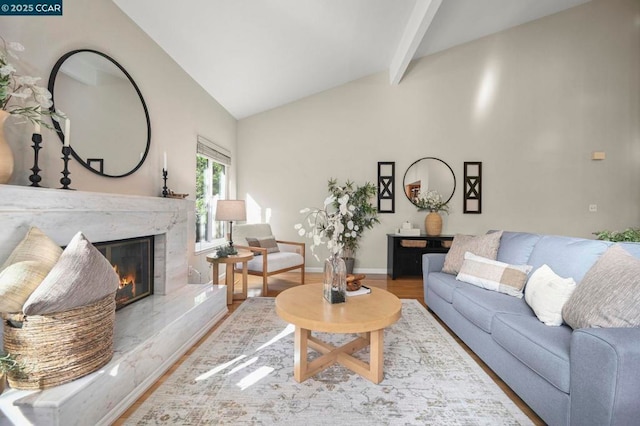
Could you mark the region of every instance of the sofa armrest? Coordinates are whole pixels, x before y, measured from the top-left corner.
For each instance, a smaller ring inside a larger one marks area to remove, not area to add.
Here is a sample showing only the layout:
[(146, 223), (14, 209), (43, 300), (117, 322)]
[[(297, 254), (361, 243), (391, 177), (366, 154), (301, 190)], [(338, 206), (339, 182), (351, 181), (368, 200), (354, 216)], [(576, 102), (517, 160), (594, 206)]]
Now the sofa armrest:
[(428, 273), (433, 272), (440, 272), (443, 268), (446, 255), (445, 253), (429, 253), (423, 254), (422, 261), (423, 273), (425, 280)]
[(612, 328), (606, 329), (590, 328), (575, 330), (572, 335), (570, 353), (571, 384), (570, 389), (571, 404), (570, 413), (570, 425), (601, 424), (599, 425), (619, 425), (634, 424), (640, 417), (640, 405), (637, 400), (640, 387), (640, 328)]
[(428, 282), (429, 274), (433, 272), (440, 272), (442, 269), (446, 255), (445, 253), (427, 253), (422, 256), (423, 283), (424, 293), (425, 303), (426, 303), (428, 291)]

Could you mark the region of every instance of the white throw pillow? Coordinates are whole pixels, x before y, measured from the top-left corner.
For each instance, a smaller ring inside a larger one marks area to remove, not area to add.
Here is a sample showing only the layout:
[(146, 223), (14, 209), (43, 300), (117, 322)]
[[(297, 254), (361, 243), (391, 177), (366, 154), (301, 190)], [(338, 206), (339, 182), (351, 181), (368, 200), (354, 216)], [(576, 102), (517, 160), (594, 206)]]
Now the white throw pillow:
[(532, 267), (528, 265), (512, 265), (502, 262), (477, 256), (470, 252), (464, 253), (464, 261), (456, 278), (457, 280), (465, 282), (490, 290), (495, 291), (519, 298), (523, 297), (523, 291), (527, 278), (527, 274), (531, 271)]
[(562, 308), (576, 288), (576, 281), (572, 278), (563, 278), (554, 273), (548, 265), (544, 264), (533, 272), (526, 285), (525, 300), (532, 309), (540, 321), (549, 326), (559, 326), (563, 323)]

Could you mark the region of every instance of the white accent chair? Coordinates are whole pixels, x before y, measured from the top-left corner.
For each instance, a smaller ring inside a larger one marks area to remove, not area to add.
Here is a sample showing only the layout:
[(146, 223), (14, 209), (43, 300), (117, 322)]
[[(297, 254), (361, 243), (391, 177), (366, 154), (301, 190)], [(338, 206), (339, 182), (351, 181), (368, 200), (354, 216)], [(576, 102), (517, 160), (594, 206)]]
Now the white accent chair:
[[(252, 275), (262, 276), (263, 280), (263, 296), (267, 296), (268, 286), (268, 277), (277, 274), (293, 270), (300, 269), (301, 273), (300, 283), (304, 285), (305, 279), (305, 243), (276, 240), (279, 252), (272, 253), (268, 253), (266, 248), (250, 246), (246, 238), (274, 238), (270, 225), (265, 223), (258, 224), (248, 224), (234, 225), (233, 230), (234, 248), (249, 250), (253, 252), (254, 258), (248, 262), (248, 273)], [(241, 270), (241, 264), (237, 264), (236, 268)]]

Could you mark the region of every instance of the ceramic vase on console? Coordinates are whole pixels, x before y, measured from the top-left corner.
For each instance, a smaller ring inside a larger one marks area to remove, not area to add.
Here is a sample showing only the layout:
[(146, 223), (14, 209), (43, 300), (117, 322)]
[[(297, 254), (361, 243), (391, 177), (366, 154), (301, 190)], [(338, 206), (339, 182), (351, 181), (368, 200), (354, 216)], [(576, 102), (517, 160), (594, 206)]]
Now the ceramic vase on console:
[(14, 165), (14, 158), (10, 147), (4, 136), (4, 126), (6, 119), (11, 115), (6, 111), (0, 109), (0, 184), (5, 184), (10, 181), (13, 173)]
[(330, 303), (342, 303), (346, 301), (346, 266), (344, 260), (339, 255), (335, 254), (325, 260), (324, 267), (323, 296)]
[(442, 218), (440, 214), (435, 211), (431, 211), (426, 215), (425, 220), (425, 228), (427, 236), (439, 236), (442, 231)]

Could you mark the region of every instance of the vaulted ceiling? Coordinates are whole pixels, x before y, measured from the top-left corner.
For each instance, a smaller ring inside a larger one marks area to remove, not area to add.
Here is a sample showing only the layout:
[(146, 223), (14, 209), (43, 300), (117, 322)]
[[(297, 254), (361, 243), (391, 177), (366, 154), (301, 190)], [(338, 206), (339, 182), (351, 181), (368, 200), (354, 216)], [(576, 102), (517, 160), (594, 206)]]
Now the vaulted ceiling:
[(585, 3), (590, 0), (187, 0), (179, 2), (159, 2), (155, 0), (112, 0), (213, 97), (238, 120), (377, 72), (388, 70), (390, 84), (401, 84), (409, 61)]

